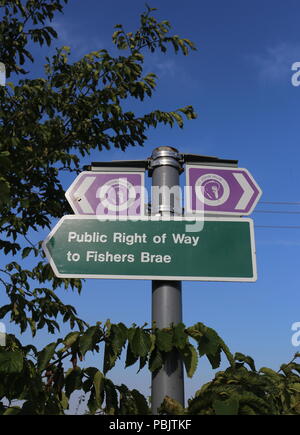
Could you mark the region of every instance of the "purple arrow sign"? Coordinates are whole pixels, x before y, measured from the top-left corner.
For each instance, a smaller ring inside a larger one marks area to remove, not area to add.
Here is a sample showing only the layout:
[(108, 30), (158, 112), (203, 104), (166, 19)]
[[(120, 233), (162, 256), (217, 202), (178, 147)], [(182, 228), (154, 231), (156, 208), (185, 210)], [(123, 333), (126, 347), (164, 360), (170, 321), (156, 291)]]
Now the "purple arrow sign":
[(65, 195), (75, 214), (85, 215), (114, 216), (144, 216), (144, 172), (120, 172), (96, 171), (98, 172), (83, 171), (78, 176), (66, 192)]
[(186, 171), (187, 177), (186, 210), (187, 214), (203, 211), (208, 214), (237, 215), (249, 215), (254, 209), (262, 193), (260, 188), (255, 181), (247, 169), (241, 168), (204, 166), (186, 165)]

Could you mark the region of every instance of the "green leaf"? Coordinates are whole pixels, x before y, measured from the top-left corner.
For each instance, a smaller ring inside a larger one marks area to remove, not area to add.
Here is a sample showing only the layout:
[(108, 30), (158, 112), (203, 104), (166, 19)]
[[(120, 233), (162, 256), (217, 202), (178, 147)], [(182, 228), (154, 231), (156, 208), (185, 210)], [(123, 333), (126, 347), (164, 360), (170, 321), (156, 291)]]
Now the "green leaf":
[(97, 339), (97, 333), (99, 330), (98, 326), (91, 326), (79, 339), (79, 348), (82, 355), (84, 356), (85, 354), (88, 350), (92, 350), (94, 347), (95, 342)]
[(174, 327), (173, 332), (173, 345), (178, 349), (184, 349), (188, 341), (188, 336), (186, 332), (185, 331), (185, 325), (182, 323), (180, 323)]
[(112, 381), (108, 379), (105, 379), (104, 384), (105, 396), (106, 406), (105, 408), (107, 413), (111, 415), (117, 413), (118, 407), (118, 398), (116, 388)]
[(0, 350), (0, 373), (4, 374), (15, 373), (19, 373), (22, 371), (23, 367), (23, 356), (21, 352), (17, 351), (10, 351)]
[(184, 409), (182, 405), (177, 401), (169, 396), (165, 396), (165, 397), (162, 404), (158, 410), (159, 415), (160, 414), (175, 415), (183, 415), (184, 413)]
[(255, 372), (256, 370), (254, 360), (249, 356), (245, 356), (244, 354), (240, 353), (235, 353), (234, 358), (234, 360), (245, 363), (247, 363), (251, 369), (251, 370)]
[(95, 374), (94, 376), (93, 383), (95, 390), (95, 398), (99, 407), (101, 407), (103, 401), (104, 381), (105, 379), (103, 374), (98, 370)]
[(183, 122), (182, 118), (179, 114), (175, 112), (171, 112), (172, 117), (175, 119), (179, 127), (182, 128), (183, 126)]
[(140, 372), (146, 364), (148, 360), (148, 356), (143, 356), (145, 357), (140, 357), (140, 363), (138, 372)]
[(65, 393), (63, 392), (61, 392), (61, 398), (60, 402), (63, 409), (65, 410), (69, 409), (69, 401)]
[(115, 352), (111, 344), (112, 343), (106, 343), (105, 346), (104, 356), (103, 363), (103, 368), (104, 374), (105, 374), (114, 367), (116, 361), (118, 356)]
[(262, 367), (259, 371), (260, 372), (271, 377), (276, 378), (274, 379), (278, 379), (280, 378), (280, 374), (275, 371), (271, 369), (266, 367)]
[(157, 330), (156, 333), (156, 343), (159, 350), (165, 352), (169, 352), (172, 350), (173, 346), (173, 334), (172, 330)]
[(247, 405), (251, 407), (251, 408), (255, 410), (256, 414), (275, 414), (273, 404), (271, 399), (270, 401), (270, 397), (268, 398), (264, 393), (264, 398), (259, 397), (256, 393), (255, 395), (255, 389), (254, 392), (250, 391), (241, 392), (238, 397), (240, 405)]
[(57, 342), (52, 342), (43, 349), (42, 351), (38, 352), (38, 370), (41, 372), (46, 369), (55, 352), (56, 346), (57, 346)]
[(33, 248), (29, 247), (27, 247), (23, 249), (22, 254), (22, 259), (26, 258), (30, 253)]
[(83, 370), (83, 378), (81, 379), (85, 379), (82, 384), (82, 387), (83, 391), (87, 393), (88, 392), (95, 393), (95, 388), (93, 387), (94, 383), (94, 377), (98, 371), (98, 369), (94, 367), (88, 367), (88, 368)]
[(69, 369), (69, 370), (66, 375), (65, 380), (65, 386), (66, 396), (69, 398), (73, 391), (78, 390), (82, 388), (82, 374), (83, 376), (82, 370), (78, 367), (73, 368), (75, 369)]
[(236, 397), (232, 397), (226, 400), (214, 400), (213, 403), (213, 407), (216, 414), (217, 415), (236, 415), (238, 414), (239, 406), (239, 401)]
[(163, 357), (160, 351), (159, 351), (156, 347), (151, 354), (149, 360), (149, 370), (152, 372), (154, 372), (158, 370), (162, 367), (163, 363)]
[(215, 354), (207, 353), (206, 355), (213, 369), (215, 369), (219, 367), (221, 362), (221, 352), (219, 349)]
[(122, 323), (120, 323), (116, 325), (115, 324), (111, 325), (109, 337), (110, 341), (111, 340), (115, 353), (119, 355), (126, 342), (127, 338), (127, 327)]
[(185, 348), (179, 351), (184, 363), (187, 374), (190, 378), (193, 376), (197, 368), (198, 362), (198, 357), (197, 352), (193, 345), (189, 343), (190, 344), (186, 344)]
[(210, 328), (204, 327), (206, 328), (201, 328), (201, 331), (203, 335), (198, 338), (198, 347), (200, 356), (202, 356), (206, 354), (210, 354), (215, 355), (216, 353), (219, 349), (220, 344), (219, 337), (215, 331)]
[(129, 340), (131, 348), (132, 353), (136, 356), (140, 357), (144, 357), (148, 354), (151, 344), (151, 340), (149, 334), (144, 330), (142, 328), (136, 327), (134, 331), (133, 337), (129, 337)]
[(9, 201), (10, 197), (10, 186), (8, 182), (2, 177), (0, 177), (0, 205), (5, 204)]
[(128, 343), (127, 350), (125, 365), (125, 369), (126, 368), (134, 364), (135, 364), (136, 361), (138, 361), (139, 357), (134, 354), (131, 349), (130, 343)]
[(138, 390), (134, 389), (131, 392), (131, 394), (134, 399), (137, 410), (139, 415), (146, 415), (150, 413), (149, 407), (146, 399), (145, 398)]
[(73, 345), (76, 341), (80, 335), (80, 333), (79, 331), (75, 331), (70, 333), (64, 338), (63, 343), (65, 345), (61, 350), (60, 348), (58, 352), (61, 353), (65, 351)]
[(0, 318), (3, 318), (11, 309), (11, 305), (9, 304), (10, 305), (5, 305), (0, 308)]
[(106, 338), (105, 348), (104, 355), (104, 364), (103, 369), (104, 373), (106, 373), (113, 368), (117, 359), (120, 355), (125, 344), (127, 339), (127, 329), (124, 324), (120, 323), (117, 325), (110, 325), (109, 332)]
[(63, 341), (63, 342), (67, 348), (73, 345), (77, 339), (80, 334), (79, 330), (68, 334)]
[(224, 351), (231, 364), (233, 364), (233, 358), (227, 347), (223, 341), (213, 329), (207, 327), (203, 324), (199, 322), (186, 330), (188, 335), (195, 339), (198, 343), (198, 351), (200, 356), (206, 355), (211, 364), (213, 369), (219, 367), (221, 359), (221, 350)]
[(300, 381), (297, 383), (295, 383), (289, 384), (288, 388), (299, 393), (300, 393)]

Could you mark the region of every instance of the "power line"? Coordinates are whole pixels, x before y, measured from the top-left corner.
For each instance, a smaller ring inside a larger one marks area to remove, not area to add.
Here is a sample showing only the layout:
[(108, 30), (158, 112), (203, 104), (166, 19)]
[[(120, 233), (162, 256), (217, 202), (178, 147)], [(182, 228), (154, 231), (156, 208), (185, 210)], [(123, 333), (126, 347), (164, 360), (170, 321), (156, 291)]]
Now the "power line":
[[(300, 214), (300, 211), (276, 210), (256, 210), (252, 211), (255, 213), (276, 214), (288, 214), (293, 215)], [(262, 228), (281, 229), (300, 229), (300, 226), (296, 225), (255, 225), (255, 228)], [(291, 202), (271, 201), (261, 201), (260, 204), (289, 205), (300, 205), (300, 202)]]

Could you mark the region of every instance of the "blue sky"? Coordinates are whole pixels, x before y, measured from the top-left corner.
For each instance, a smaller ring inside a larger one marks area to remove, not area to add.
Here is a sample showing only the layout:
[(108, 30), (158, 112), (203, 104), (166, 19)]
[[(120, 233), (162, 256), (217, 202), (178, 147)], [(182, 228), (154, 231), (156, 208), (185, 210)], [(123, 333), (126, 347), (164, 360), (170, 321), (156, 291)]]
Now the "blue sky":
[[(242, 352), (254, 357), (258, 367), (267, 366), (278, 369), (281, 363), (289, 361), (294, 353), (300, 349), (291, 345), (291, 325), (300, 320), (299, 300), (300, 228), (276, 228), (280, 226), (299, 227), (300, 205), (299, 184), (300, 88), (291, 84), (291, 65), (300, 60), (299, 16), (300, 6), (298, 0), (254, 0), (250, 2), (243, 0), (191, 0), (185, 3), (177, 0), (152, 0), (148, 5), (158, 8), (156, 18), (170, 20), (174, 33), (192, 40), (198, 49), (187, 57), (172, 54), (146, 54), (145, 72), (155, 72), (160, 77), (154, 97), (142, 104), (132, 103), (132, 109), (139, 113), (146, 113), (153, 109), (170, 110), (192, 104), (199, 115), (196, 120), (186, 122), (184, 129), (163, 127), (149, 130), (145, 148), (131, 148), (124, 153), (118, 149), (96, 153), (81, 162), (121, 159), (146, 159), (155, 147), (163, 145), (173, 146), (181, 152), (201, 154), (239, 160), (239, 167), (245, 167), (250, 171), (263, 191), (263, 195), (253, 214), (257, 254), (258, 278), (257, 283), (229, 283), (183, 282), (183, 321), (188, 326), (200, 321), (217, 330), (233, 352)], [(107, 2), (92, 0), (70, 0), (63, 14), (55, 17), (53, 25), (61, 36), (54, 46), (69, 45), (72, 50), (72, 59), (77, 59), (88, 52), (104, 48), (116, 52), (112, 46), (111, 35), (115, 24), (122, 23), (128, 31), (137, 29), (139, 15), (144, 9), (144, 2), (135, 0)], [(90, 323), (110, 318), (112, 322), (137, 323), (151, 322), (151, 281), (86, 280), (81, 296), (65, 290), (58, 292), (64, 301), (75, 306), (79, 315)], [(110, 373), (114, 382), (124, 382), (150, 395), (150, 378), (147, 371), (136, 376), (137, 367), (124, 371), (121, 363)], [(186, 397), (190, 396), (213, 375), (207, 363), (201, 359), (194, 379), (186, 381)], [(35, 341), (42, 345), (54, 340), (41, 332)], [(87, 358), (86, 364), (99, 365), (99, 356)], [(62, 180), (66, 190), (73, 180), (72, 175)], [(40, 76), (40, 61), (32, 69), (33, 75)], [(264, 204), (263, 202), (289, 202), (298, 204)], [(48, 55), (47, 51), (34, 49), (36, 53)], [(38, 235), (37, 240), (47, 235), (47, 231)], [(8, 331), (16, 331), (12, 326), (7, 325)], [(274, 213), (259, 213), (265, 209)]]

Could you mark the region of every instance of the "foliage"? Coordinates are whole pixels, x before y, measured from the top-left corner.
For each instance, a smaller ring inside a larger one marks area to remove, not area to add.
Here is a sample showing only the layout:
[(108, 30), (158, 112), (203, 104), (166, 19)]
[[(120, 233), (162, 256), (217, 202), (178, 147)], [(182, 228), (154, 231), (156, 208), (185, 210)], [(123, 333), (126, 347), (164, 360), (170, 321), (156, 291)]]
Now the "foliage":
[[(51, 343), (39, 352), (34, 346), (24, 346), (13, 336), (9, 334), (6, 348), (0, 348), (0, 414), (64, 414), (68, 408), (70, 398), (75, 391), (81, 391), (86, 395), (88, 413), (121, 415), (130, 414), (150, 414), (149, 402), (140, 392), (125, 385), (115, 385), (107, 375), (121, 357), (126, 352), (126, 367), (136, 364), (139, 371), (147, 365), (150, 372), (154, 373), (161, 369), (169, 352), (176, 351), (182, 355), (187, 376), (192, 377), (195, 372), (199, 357), (206, 356), (214, 369), (220, 366), (222, 351), (230, 364), (225, 371), (218, 372), (213, 380), (204, 385), (189, 402), (185, 409), (172, 398), (166, 396), (160, 409), (160, 413), (172, 415), (210, 414), (214, 415), (237, 414), (300, 414), (300, 365), (295, 362), (300, 354), (296, 354), (293, 360), (288, 364), (282, 365), (278, 372), (265, 368), (256, 371), (253, 359), (240, 353), (232, 355), (223, 341), (214, 330), (200, 323), (187, 328), (182, 324), (163, 329), (132, 326), (128, 328), (122, 323), (112, 324), (108, 321), (104, 324), (98, 323), (94, 326), (87, 328), (83, 332), (73, 331), (64, 338)], [(102, 352), (103, 356), (103, 366), (102, 371), (95, 367), (81, 368), (87, 352)], [(72, 367), (67, 370), (65, 362), (69, 357)]]
[[(59, 279), (54, 276), (50, 266), (45, 260), (40, 244), (32, 243), (30, 239), (33, 233), (51, 226), (52, 220), (70, 212), (70, 207), (66, 200), (60, 178), (62, 171), (80, 173), (80, 156), (86, 156), (93, 150), (114, 147), (124, 150), (129, 146), (143, 145), (147, 138), (146, 133), (148, 128), (163, 124), (183, 126), (183, 115), (192, 120), (196, 116), (191, 105), (168, 112), (158, 110), (138, 116), (124, 108), (126, 102), (132, 98), (141, 101), (154, 93), (157, 77), (154, 73), (143, 74), (144, 50), (165, 52), (170, 45), (185, 55), (195, 48), (192, 42), (169, 34), (171, 26), (167, 21), (159, 22), (152, 16), (154, 9), (148, 8), (141, 16), (140, 27), (135, 33), (126, 33), (121, 25), (117, 25), (113, 37), (114, 44), (122, 51), (122, 55), (114, 57), (106, 50), (93, 51), (74, 63), (69, 62), (70, 49), (66, 47), (58, 49), (52, 58), (46, 58), (45, 77), (33, 79), (24, 78), (18, 84), (8, 83), (7, 87), (0, 86), (0, 251), (14, 260), (0, 269), (0, 281), (6, 292), (9, 303), (0, 309), (0, 319), (9, 314), (11, 321), (19, 325), (22, 333), (29, 327), (35, 336), (37, 330), (46, 327), (51, 334), (59, 329), (58, 316), (72, 328), (76, 325), (81, 331), (86, 323), (77, 317), (75, 308), (64, 304), (54, 292), (61, 286), (81, 291), (82, 281), (77, 279)], [(33, 62), (33, 56), (28, 49), (28, 41), (50, 45), (53, 38), (57, 36), (55, 30), (44, 24), (53, 19), (55, 12), (62, 12), (65, 0), (36, 0), (18, 1), (0, 0), (3, 18), (0, 24), (0, 60), (6, 64), (8, 75), (25, 75), (26, 59)], [(22, 266), (28, 256), (37, 258), (37, 264), (31, 271)]]
[(0, 0), (0, 7), (2, 8), (3, 16), (0, 26), (0, 56), (1, 60), (6, 66), (6, 74), (9, 78), (12, 73), (21, 74), (27, 73), (22, 67), (27, 59), (34, 63), (33, 55), (26, 48), (29, 41), (37, 42), (41, 46), (46, 43), (49, 47), (52, 39), (58, 37), (56, 32), (51, 26), (45, 26), (45, 22), (52, 20), (56, 11), (63, 12), (63, 4), (68, 2), (68, 0), (47, 0), (43, 1), (29, 0), (25, 2), (21, 0)]
[(268, 368), (262, 368), (258, 371), (256, 371), (253, 359), (237, 352), (234, 356), (235, 364), (224, 371), (219, 372), (212, 381), (206, 384), (198, 391), (193, 399), (189, 401), (188, 414), (214, 414), (221, 415), (228, 414), (235, 415), (239, 414), (243, 415), (260, 414), (277, 415), (300, 414), (300, 365), (294, 361), (300, 357), (300, 354), (296, 354), (294, 358), (289, 364), (283, 364), (278, 372)]

